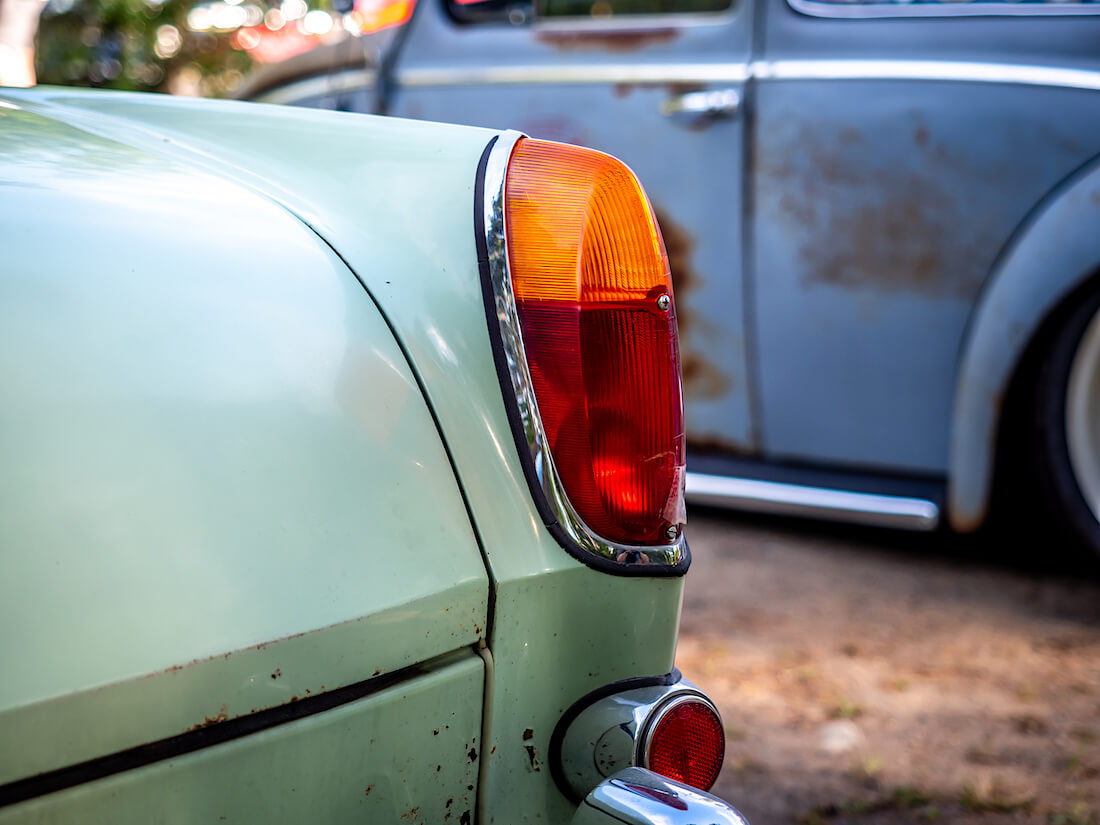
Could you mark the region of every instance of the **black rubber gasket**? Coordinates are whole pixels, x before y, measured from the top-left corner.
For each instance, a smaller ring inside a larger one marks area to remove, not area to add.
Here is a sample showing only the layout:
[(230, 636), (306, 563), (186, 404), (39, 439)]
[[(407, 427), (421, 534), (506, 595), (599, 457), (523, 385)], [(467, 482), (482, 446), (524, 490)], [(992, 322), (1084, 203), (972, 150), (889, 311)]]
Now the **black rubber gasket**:
[(431, 663), (422, 663), (324, 693), (222, 722), (218, 722), (187, 732), (5, 784), (0, 786), (0, 808), (122, 773), (217, 745), (345, 705), (429, 671)]
[[(522, 469), (537, 510), (545, 526), (558, 543), (575, 559), (591, 568), (614, 575), (632, 577), (680, 577), (687, 573), (691, 562), (690, 548), (684, 539), (684, 557), (676, 565), (644, 565), (619, 562), (596, 555), (577, 544), (558, 522), (540, 485), (524, 431), (518, 403), (509, 374), (490, 271), (484, 217), (485, 180), (489, 156), (499, 137), (495, 136), (487, 145), (479, 161), (475, 183), (474, 216), (475, 237), (485, 312), (494, 359), (505, 408)], [(644, 552), (644, 546), (637, 550)]]
[(573, 793), (564, 775), (562, 760), (562, 747), (565, 735), (570, 725), (583, 711), (596, 702), (614, 694), (631, 690), (648, 687), (675, 685), (682, 680), (682, 673), (674, 667), (669, 674), (646, 677), (632, 677), (602, 686), (586, 694), (572, 704), (562, 715), (554, 729), (550, 738), (548, 755), (551, 775), (560, 791), (573, 803), (578, 804), (583, 800)]

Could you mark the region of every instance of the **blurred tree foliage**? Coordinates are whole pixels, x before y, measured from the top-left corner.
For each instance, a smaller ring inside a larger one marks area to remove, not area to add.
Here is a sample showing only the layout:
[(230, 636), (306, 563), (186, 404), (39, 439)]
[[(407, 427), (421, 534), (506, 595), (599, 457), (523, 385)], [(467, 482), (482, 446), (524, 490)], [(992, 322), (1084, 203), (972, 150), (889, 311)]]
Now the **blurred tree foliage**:
[(196, 4), (196, 0), (51, 0), (41, 17), (36, 45), (36, 70), (39, 83), (103, 87), (127, 90), (166, 91), (221, 96), (236, 85), (253, 62), (247, 53), (232, 46), (233, 31), (192, 31), (187, 24), (187, 15)]

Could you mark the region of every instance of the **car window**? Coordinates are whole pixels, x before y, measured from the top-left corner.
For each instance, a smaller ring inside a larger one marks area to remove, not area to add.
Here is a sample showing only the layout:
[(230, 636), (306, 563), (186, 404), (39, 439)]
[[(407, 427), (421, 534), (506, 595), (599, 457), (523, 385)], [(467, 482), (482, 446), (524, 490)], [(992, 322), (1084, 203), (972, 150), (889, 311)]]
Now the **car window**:
[(533, 16), (540, 19), (583, 18), (603, 19), (620, 16), (661, 15), (719, 12), (731, 7), (733, 0), (445, 0), (449, 11), (454, 19), (464, 22), (496, 21), (506, 19), (514, 23), (525, 23)]
[(674, 14), (723, 11), (731, 5), (730, 0), (535, 0), (536, 14), (540, 17), (575, 17), (582, 16), (602, 17), (618, 15)]

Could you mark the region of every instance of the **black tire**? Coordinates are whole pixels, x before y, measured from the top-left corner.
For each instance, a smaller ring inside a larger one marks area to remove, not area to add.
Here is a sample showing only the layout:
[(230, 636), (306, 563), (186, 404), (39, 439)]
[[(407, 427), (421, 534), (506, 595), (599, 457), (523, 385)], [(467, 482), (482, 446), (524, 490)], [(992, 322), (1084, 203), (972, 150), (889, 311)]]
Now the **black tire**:
[(1100, 523), (1086, 499), (1072, 464), (1067, 436), (1067, 400), (1071, 372), (1086, 333), (1100, 309), (1100, 288), (1077, 294), (1055, 315), (1047, 329), (1049, 338), (1035, 375), (1033, 401), (1032, 458), (1039, 495), (1054, 527), (1062, 534), (1079, 557), (1094, 564), (1100, 564)]

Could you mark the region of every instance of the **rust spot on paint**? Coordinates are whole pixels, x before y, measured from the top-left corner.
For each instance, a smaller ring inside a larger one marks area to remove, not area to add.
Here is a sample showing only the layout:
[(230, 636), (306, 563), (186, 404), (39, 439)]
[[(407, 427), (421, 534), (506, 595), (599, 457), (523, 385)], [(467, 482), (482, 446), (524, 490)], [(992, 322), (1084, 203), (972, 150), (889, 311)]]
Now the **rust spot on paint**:
[(662, 233), (668, 258), (676, 303), (677, 323), (680, 334), (681, 358), (685, 395), (691, 398), (718, 398), (729, 392), (733, 385), (733, 381), (709, 359), (708, 354), (692, 345), (693, 333), (698, 332), (701, 325), (693, 309), (695, 299), (692, 294), (699, 282), (691, 264), (695, 241), (691, 234), (673, 220), (667, 212), (655, 208), (655, 214)]
[(212, 725), (229, 720), (228, 707), (226, 704), (222, 704), (217, 714), (213, 716), (206, 716), (203, 721), (191, 727), (190, 730), (199, 730)]
[(528, 741), (532, 739), (534, 735), (533, 729), (527, 728), (523, 734), (523, 740)]
[(471, 815), (469, 810), (465, 810), (460, 817), (460, 825), (470, 825), (471, 821)]
[(679, 36), (678, 30), (669, 28), (644, 31), (636, 31), (542, 32), (536, 34), (536, 40), (553, 48), (564, 51), (598, 50), (620, 53), (637, 51), (652, 46), (670, 43)]
[(685, 392), (695, 398), (719, 398), (726, 394), (732, 387), (732, 381), (716, 367), (697, 353), (693, 352), (682, 357), (682, 368)]
[(418, 815), (420, 808), (418, 807), (414, 807), (404, 814), (401, 815), (401, 819), (406, 819), (414, 817)]
[(528, 757), (530, 770), (534, 772), (540, 772), (541, 768), (540, 764), (538, 760), (536, 750), (534, 746), (529, 745), (525, 746)]
[(654, 207), (654, 213), (661, 231), (668, 257), (676, 304), (678, 325), (681, 331), (691, 328), (693, 319), (690, 309), (689, 294), (698, 284), (691, 266), (691, 258), (694, 247), (694, 239), (687, 231), (674, 221), (668, 213), (661, 209)]
[(277, 668), (276, 669), (271, 675), (271, 679), (274, 680), (278, 679), (282, 674), (281, 673), (281, 669)]
[(364, 793), (364, 797), (369, 797), (370, 794), (373, 789), (373, 784), (366, 786)]
[(693, 452), (704, 454), (751, 455), (754, 451), (745, 445), (711, 435), (699, 437), (688, 437), (688, 445)]
[(771, 223), (797, 247), (803, 283), (888, 292), (902, 291), (972, 300), (1002, 240), (998, 233), (998, 215), (975, 215), (959, 181), (990, 187), (999, 185), (990, 169), (973, 169), (978, 161), (934, 140), (925, 125), (910, 126), (913, 143), (896, 144), (896, 152), (869, 152), (869, 144), (890, 141), (889, 133), (871, 138), (850, 127), (830, 127), (816, 124), (799, 129), (782, 126), (761, 137), (757, 181), (760, 220)]
[(677, 96), (706, 90), (705, 84), (697, 83), (673, 82), (663, 84), (663, 89), (668, 96)]
[(468, 751), (467, 757), (470, 762), (474, 762), (477, 758), (477, 754), (476, 749), (472, 748)]

